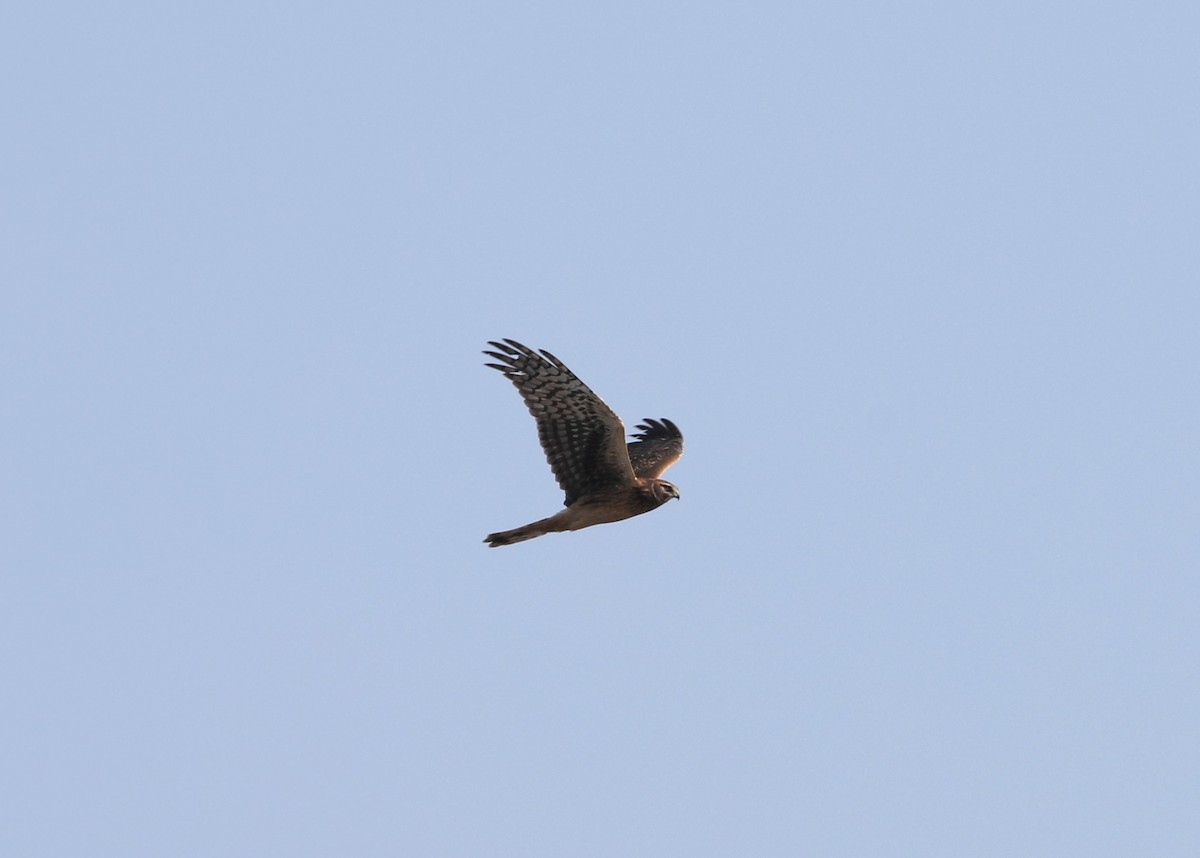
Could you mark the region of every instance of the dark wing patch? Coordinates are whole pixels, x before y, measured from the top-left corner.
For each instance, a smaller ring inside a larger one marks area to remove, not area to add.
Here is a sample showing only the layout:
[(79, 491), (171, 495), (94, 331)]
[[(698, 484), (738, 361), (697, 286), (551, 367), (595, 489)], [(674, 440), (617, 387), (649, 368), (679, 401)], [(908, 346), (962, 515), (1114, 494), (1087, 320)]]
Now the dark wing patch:
[(488, 342), (497, 350), (483, 352), (500, 362), (485, 364), (502, 372), (517, 388), (537, 424), (539, 439), (557, 481), (565, 493), (565, 504), (569, 505), (581, 496), (602, 489), (634, 484), (634, 475), (624, 441), (624, 427), (614, 412), (558, 359), (545, 350), (536, 352), (510, 338), (500, 342)]
[(647, 418), (644, 423), (638, 424), (636, 428), (642, 431), (634, 433), (635, 441), (628, 443), (627, 449), (635, 475), (640, 479), (657, 478), (679, 459), (683, 450), (683, 437), (677, 426), (665, 417), (661, 421)]

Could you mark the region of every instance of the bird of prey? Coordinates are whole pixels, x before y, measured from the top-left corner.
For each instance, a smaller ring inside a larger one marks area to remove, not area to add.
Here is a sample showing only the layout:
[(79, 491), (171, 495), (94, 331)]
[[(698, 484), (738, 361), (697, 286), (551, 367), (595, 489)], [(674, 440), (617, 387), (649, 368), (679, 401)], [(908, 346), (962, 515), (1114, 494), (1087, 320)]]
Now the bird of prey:
[(613, 411), (555, 356), (544, 350), (538, 352), (507, 338), (502, 342), (488, 342), (496, 350), (483, 353), (500, 362), (485, 364), (502, 372), (516, 387), (537, 424), (539, 438), (557, 482), (565, 493), (565, 509), (554, 515), (508, 531), (489, 534), (484, 541), (491, 547), (508, 545), (553, 532), (572, 531), (593, 525), (623, 520), (650, 511), (679, 496), (678, 488), (659, 476), (681, 456), (684, 441), (678, 427), (668, 419), (647, 419), (636, 427), (635, 440), (626, 444), (623, 424)]

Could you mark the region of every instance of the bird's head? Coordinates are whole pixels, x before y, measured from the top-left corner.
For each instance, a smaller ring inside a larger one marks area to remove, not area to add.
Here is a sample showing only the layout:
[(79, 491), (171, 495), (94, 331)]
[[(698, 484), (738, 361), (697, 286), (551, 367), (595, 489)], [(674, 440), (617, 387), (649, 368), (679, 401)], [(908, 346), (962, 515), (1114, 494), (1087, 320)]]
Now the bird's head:
[(665, 480), (657, 479), (651, 485), (651, 489), (654, 497), (661, 505), (672, 499), (680, 499), (681, 496), (677, 487), (673, 484)]

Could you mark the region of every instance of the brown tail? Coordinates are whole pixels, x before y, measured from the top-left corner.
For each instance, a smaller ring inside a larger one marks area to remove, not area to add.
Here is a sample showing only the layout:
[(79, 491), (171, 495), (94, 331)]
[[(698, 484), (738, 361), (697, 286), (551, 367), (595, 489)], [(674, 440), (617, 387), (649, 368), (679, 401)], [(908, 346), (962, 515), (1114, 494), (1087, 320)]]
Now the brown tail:
[(499, 547), (535, 538), (546, 534), (564, 529), (552, 517), (534, 522), (512, 530), (490, 534), (483, 540), (491, 547)]

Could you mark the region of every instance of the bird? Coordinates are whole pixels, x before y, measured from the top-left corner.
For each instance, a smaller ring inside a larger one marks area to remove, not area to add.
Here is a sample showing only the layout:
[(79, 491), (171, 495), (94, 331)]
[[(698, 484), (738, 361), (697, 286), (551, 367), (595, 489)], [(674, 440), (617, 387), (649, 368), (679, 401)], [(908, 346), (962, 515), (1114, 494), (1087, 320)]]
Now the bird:
[(626, 443), (624, 426), (618, 416), (558, 358), (546, 350), (535, 351), (514, 340), (488, 341), (492, 349), (482, 352), (497, 361), (484, 364), (499, 371), (514, 384), (537, 425), (539, 439), (554, 476), (565, 494), (564, 511), (514, 529), (490, 534), (483, 541), (491, 548), (513, 544), (554, 532), (575, 531), (589, 526), (619, 521), (648, 512), (681, 495), (677, 487), (660, 476), (681, 457), (684, 436), (671, 420), (646, 418), (636, 428), (633, 441)]

